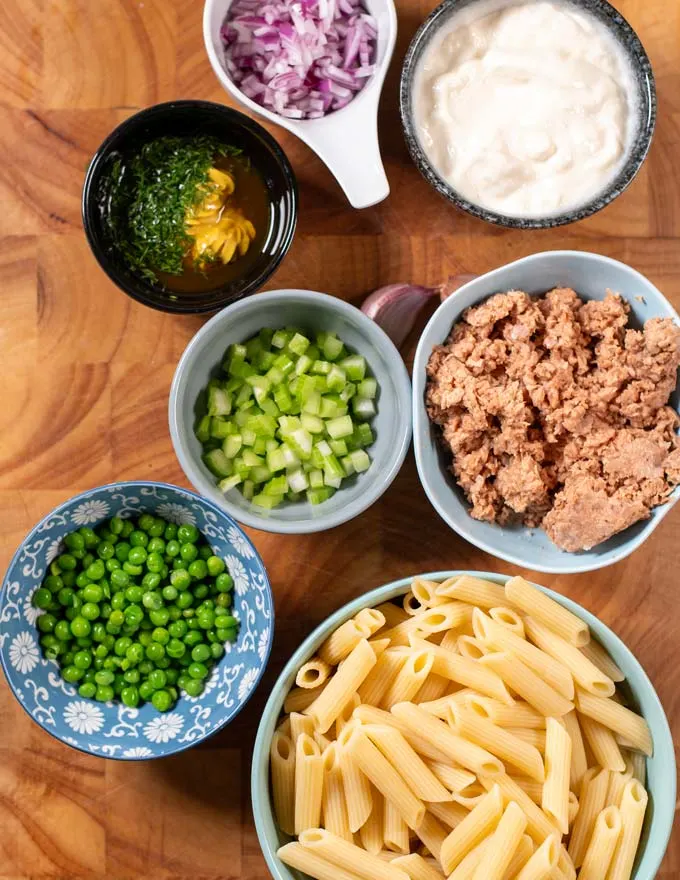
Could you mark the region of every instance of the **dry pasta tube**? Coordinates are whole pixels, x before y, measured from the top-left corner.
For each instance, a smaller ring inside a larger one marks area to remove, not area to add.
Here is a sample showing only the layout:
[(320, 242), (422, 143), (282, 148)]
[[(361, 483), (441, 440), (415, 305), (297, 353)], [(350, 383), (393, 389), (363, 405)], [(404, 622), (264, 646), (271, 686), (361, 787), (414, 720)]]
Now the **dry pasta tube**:
[(605, 806), (620, 806), (621, 800), (625, 786), (629, 780), (633, 778), (633, 766), (629, 759), (626, 759), (626, 768), (623, 773), (614, 772), (610, 774), (609, 783), (605, 802)]
[(287, 865), (317, 880), (360, 880), (358, 875), (321, 857), (311, 850), (304, 847), (296, 841), (279, 848), (277, 852), (278, 858)]
[(406, 646), (409, 642), (409, 635), (418, 631), (428, 634), (443, 632), (458, 628), (471, 619), (472, 606), (459, 602), (449, 602), (432, 608), (427, 608), (419, 613), (408, 618), (404, 621), (381, 635), (390, 638), (392, 646)]
[(440, 861), (441, 847), (449, 832), (430, 812), (426, 812), (424, 818), (420, 824), (415, 830), (418, 837), (437, 861)]
[(507, 652), (499, 652), (486, 655), (478, 662), (494, 672), (515, 692), (538, 711), (543, 713), (546, 717), (550, 716), (559, 717), (572, 710), (574, 705), (546, 683), (514, 655)]
[(634, 747), (648, 756), (652, 756), (653, 750), (652, 736), (646, 720), (636, 713), (614, 701), (610, 699), (595, 696), (577, 688), (577, 707), (581, 715), (585, 715), (618, 734)]
[(414, 596), (423, 607), (429, 608), (448, 603), (448, 598), (437, 593), (440, 585), (436, 582), (419, 578), (415, 578), (411, 584), (411, 591)]
[(274, 810), (278, 825), (284, 833), (291, 835), (295, 832), (295, 752), (293, 744), (290, 738), (275, 731), (270, 748), (270, 763)]
[(322, 800), (324, 773), (323, 760), (320, 754), (319, 747), (311, 737), (304, 733), (297, 739), (295, 758), (295, 832), (298, 836), (305, 829), (318, 826), (321, 818)]
[(545, 754), (546, 734), (544, 730), (540, 730), (528, 728), (514, 727), (508, 727), (504, 730), (537, 749), (541, 754)]
[(513, 880), (534, 852), (534, 845), (530, 836), (524, 833), (513, 855), (509, 865), (504, 874), (503, 880)]
[(426, 805), (429, 812), (443, 824), (447, 828), (452, 829), (456, 827), (470, 812), (460, 805), (453, 803), (433, 802)]
[(385, 801), (383, 832), (384, 842), (385, 848), (397, 854), (408, 854), (410, 846), (410, 829), (397, 809), (391, 801)]
[(308, 830), (301, 835), (299, 841), (302, 846), (341, 868), (349, 871), (365, 880), (408, 880), (408, 876), (400, 869), (355, 845), (339, 838), (324, 829), (316, 828)]
[(445, 788), (398, 730), (388, 725), (364, 725), (362, 730), (387, 759), (398, 771), (415, 795), (423, 801), (438, 802), (451, 801), (451, 793)]
[(622, 825), (622, 830), (607, 876), (607, 880), (630, 880), (642, 830), (643, 823), (648, 801), (648, 794), (638, 780), (630, 780), (625, 786), (622, 794), (620, 810)]
[(578, 649), (565, 640), (538, 621), (529, 616), (524, 619), (527, 635), (540, 649), (565, 666), (569, 671), (578, 685), (590, 693), (599, 696), (607, 697), (613, 695), (615, 691), (615, 682), (607, 676)]
[(442, 581), (437, 590), (438, 595), (452, 599), (456, 599), (483, 608), (490, 608), (500, 606), (505, 606), (507, 602), (503, 587), (492, 582), (471, 576), (464, 575)]
[(323, 824), (325, 828), (340, 837), (351, 842), (353, 838), (349, 823), (345, 793), (337, 745), (333, 742), (323, 754), (324, 776), (322, 807)]
[(283, 708), (285, 713), (300, 712), (304, 712), (317, 698), (323, 691), (326, 685), (325, 683), (317, 688), (310, 689), (297, 687), (292, 689), (285, 698)]
[(387, 709), (398, 702), (409, 701), (413, 699), (426, 681), (432, 670), (434, 659), (432, 651), (425, 649), (414, 651), (409, 654), (381, 702), (381, 707)]
[(377, 659), (371, 647), (367, 641), (362, 639), (351, 652), (342, 665), (328, 683), (321, 694), (306, 711), (313, 719), (316, 727), (323, 733), (327, 732), (353, 693), (356, 692), (372, 668), (376, 665)]
[(361, 703), (360, 697), (357, 693), (353, 693), (349, 699), (343, 707), (335, 722), (336, 735), (339, 735), (344, 726), (351, 720), (355, 710)]
[(575, 710), (562, 716), (562, 721), (570, 737), (572, 745), (572, 755), (570, 769), (570, 787), (576, 794), (580, 793), (582, 780), (585, 773), (588, 768), (588, 763), (582, 734), (576, 711)]
[(601, 811), (596, 820), (591, 840), (585, 855), (579, 874), (579, 880), (601, 880), (606, 877), (622, 830), (622, 823), (620, 811), (615, 807), (608, 807)]
[(286, 714), (280, 722), (276, 729), (277, 732), (285, 736), (290, 738), (291, 734), (291, 729), (290, 716)]
[(451, 874), (448, 880), (472, 880), (475, 871), (484, 854), (489, 843), (489, 838), (487, 837), (464, 857)]
[(405, 620), (408, 619), (408, 615), (401, 608), (393, 602), (389, 601), (377, 606), (376, 609), (384, 616), (386, 627), (392, 629)]
[(521, 870), (516, 876), (515, 880), (544, 880), (551, 876), (553, 870), (557, 867), (560, 847), (558, 835), (551, 835), (539, 846)]
[(421, 688), (413, 699), (416, 704), (419, 704), (436, 700), (448, 693), (451, 687), (451, 681), (435, 673), (431, 673)]
[(314, 658), (301, 666), (296, 676), (296, 683), (298, 687), (309, 689), (319, 687), (327, 681), (332, 672), (332, 667), (327, 663), (319, 658)]
[(343, 729), (340, 740), (336, 745), (338, 750), (337, 755), (342, 777), (348, 815), (349, 827), (352, 832), (357, 832), (367, 820), (372, 810), (372, 791), (369, 780), (361, 771), (357, 764), (342, 746), (342, 740), (351, 737), (352, 728), (352, 722)]
[(400, 649), (393, 649), (387, 648), (378, 659), (376, 664), (371, 670), (360, 687), (358, 692), (361, 702), (374, 706), (379, 706), (382, 702), (385, 695), (409, 656), (407, 652)]
[(522, 790), (536, 805), (540, 806), (542, 802), (543, 785), (525, 777), (512, 776), (510, 777), (515, 784), (519, 786)]
[(457, 641), (457, 650), (460, 655), (474, 661), (478, 660), (488, 652), (488, 651), (479, 640), (472, 636), (464, 635), (460, 635)]
[(384, 615), (375, 609), (367, 608), (358, 613), (355, 617), (341, 625), (324, 643), (319, 650), (319, 657), (328, 664), (334, 666), (338, 664), (350, 654), (362, 639), (368, 639), (382, 627), (385, 623)]
[(574, 614), (521, 577), (515, 577), (508, 580), (505, 585), (505, 595), (512, 604), (541, 623), (576, 647), (582, 647), (590, 642), (590, 635), (588, 625)]
[(291, 739), (295, 745), (298, 739), (304, 733), (313, 738), (315, 727), (313, 720), (308, 716), (296, 712), (290, 713), (291, 733)]
[(637, 752), (630, 752), (628, 756), (633, 768), (633, 775), (644, 787), (646, 780), (646, 758), (642, 753), (635, 751)]
[(597, 817), (604, 807), (608, 788), (610, 771), (597, 767), (591, 767), (583, 776), (579, 812), (574, 823), (568, 848), (568, 852), (576, 868), (580, 867), (591, 839)]
[(480, 782), (489, 791), (497, 785), (500, 791), (505, 804), (514, 800), (524, 811), (528, 819), (527, 832), (537, 844), (542, 843), (545, 838), (555, 833), (555, 826), (543, 812), (511, 777), (505, 774), (494, 777), (480, 776)]
[(425, 737), (418, 733), (391, 713), (362, 703), (354, 712), (354, 718), (365, 724), (384, 724), (395, 727), (401, 733), (416, 752), (426, 758), (442, 762), (446, 762), (450, 760), (449, 756), (436, 747)]
[(376, 791), (372, 790), (372, 809), (370, 815), (359, 831), (359, 837), (363, 848), (370, 853), (375, 855), (382, 850), (384, 841), (383, 828), (384, 798)]
[(588, 717), (579, 713), (578, 719), (585, 741), (590, 748), (598, 764), (606, 769), (622, 773), (625, 769), (625, 762), (618, 744), (611, 730)]
[(553, 820), (562, 834), (567, 834), (569, 830), (569, 800), (570, 784), (571, 740), (564, 726), (554, 718), (548, 718), (546, 724), (545, 782), (543, 786), (542, 801), (542, 808), (545, 814)]
[(607, 676), (615, 682), (620, 682), (625, 680), (625, 676), (621, 670), (613, 660), (605, 649), (595, 640), (591, 638), (591, 641), (580, 649), (585, 656)]
[(450, 762), (446, 762), (442, 763), (434, 761), (426, 761), (427, 765), (436, 778), (451, 792), (460, 792), (475, 782), (476, 778), (474, 774), (460, 768), (452, 766)]
[(407, 855), (400, 856), (393, 861), (393, 864), (406, 872), (411, 880), (442, 880), (442, 874), (432, 866), (421, 856), (415, 853)]
[(410, 616), (412, 616), (418, 613), (423, 609), (423, 606), (411, 591), (404, 595), (402, 602), (402, 606), (405, 612)]
[(492, 620), (499, 624), (504, 626), (520, 638), (524, 638), (525, 634), (524, 625), (522, 617), (513, 609), (505, 607), (496, 607), (490, 609), (488, 613)]
[(520, 845), (527, 823), (526, 815), (515, 802), (510, 802), (505, 809), (496, 828), (490, 836), (489, 843), (473, 875), (473, 880), (502, 880), (515, 852)]
[(501, 816), (503, 809), (503, 799), (499, 788), (495, 785), (486, 796), (446, 838), (441, 846), (440, 859), (445, 874), (450, 874), (469, 852), (485, 839), (496, 825)]

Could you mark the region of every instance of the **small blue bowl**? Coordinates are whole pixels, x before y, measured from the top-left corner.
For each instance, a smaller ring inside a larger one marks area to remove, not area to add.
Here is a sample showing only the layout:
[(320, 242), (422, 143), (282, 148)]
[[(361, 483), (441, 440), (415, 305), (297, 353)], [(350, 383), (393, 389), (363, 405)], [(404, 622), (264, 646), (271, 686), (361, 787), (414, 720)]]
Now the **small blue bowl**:
[[(631, 880), (654, 880), (666, 850), (673, 826), (675, 812), (676, 780), (674, 744), (664, 710), (651, 682), (639, 662), (616, 634), (597, 618), (573, 601), (544, 587), (538, 588), (585, 621), (600, 644), (606, 649), (625, 675), (631, 702), (649, 723), (653, 740), (654, 754), (647, 761), (647, 788), (649, 801), (638, 854)], [(404, 578), (387, 584), (371, 591), (340, 608), (306, 638), (287, 664), (276, 682), (262, 715), (256, 738), (251, 771), (251, 794), (256, 830), (269, 870), (274, 880), (298, 880), (307, 876), (287, 867), (276, 856), (277, 848), (291, 839), (278, 829), (274, 816), (269, 784), (269, 753), (271, 741), (288, 692), (294, 684), (296, 674), (301, 665), (311, 658), (334, 630), (364, 608), (374, 607), (405, 593), (414, 577), (438, 581), (458, 575), (473, 575), (504, 585), (510, 576), (478, 571), (441, 571)]]
[[(101, 487), (81, 493), (53, 510), (39, 522), (17, 550), (7, 572), (0, 597), (0, 658), (8, 684), (26, 712), (46, 731), (64, 743), (92, 755), (125, 760), (139, 760), (169, 756), (197, 744), (227, 725), (238, 713), (254, 691), (267, 664), (273, 638), (274, 612), (271, 590), (264, 565), (248, 537), (231, 517), (193, 492), (169, 484), (150, 482), (124, 482)], [(135, 517), (149, 511), (174, 523), (193, 523), (209, 541), (216, 555), (224, 559), (234, 580), (234, 614), (241, 622), (238, 638), (216, 666), (200, 698), (181, 697), (172, 712), (160, 713), (149, 703), (136, 710), (119, 703), (101, 703), (79, 697), (75, 688), (62, 680), (56, 663), (42, 657), (36, 622), (40, 612), (32, 607), (31, 597), (40, 584), (51, 561), (61, 552), (63, 536), (82, 526), (95, 526), (111, 516)]]

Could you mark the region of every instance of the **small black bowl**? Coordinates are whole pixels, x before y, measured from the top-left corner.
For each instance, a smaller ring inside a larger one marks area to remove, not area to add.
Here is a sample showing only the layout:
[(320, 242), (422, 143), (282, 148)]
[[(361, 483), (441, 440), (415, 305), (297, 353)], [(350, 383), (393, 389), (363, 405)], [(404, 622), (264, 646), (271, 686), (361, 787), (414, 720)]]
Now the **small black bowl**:
[(415, 74), (424, 51), (436, 33), (455, 13), (480, 0), (443, 0), (422, 23), (411, 42), (403, 64), (400, 87), (400, 109), (405, 138), (412, 159), (423, 176), (439, 193), (459, 208), (476, 217), (499, 226), (522, 229), (549, 228), (565, 225), (585, 218), (599, 211), (619, 196), (633, 180), (642, 165), (650, 147), (656, 121), (657, 103), (654, 78), (650, 61), (637, 34), (623, 16), (605, 0), (563, 0), (582, 12), (589, 13), (605, 25), (629, 58), (636, 81), (638, 96), (637, 106), (638, 122), (637, 130), (626, 161), (619, 173), (606, 188), (581, 207), (557, 214), (540, 217), (521, 217), (509, 216), (488, 210), (464, 198), (440, 176), (424, 152), (417, 137), (412, 104), (412, 93)]
[[(220, 104), (188, 100), (160, 104), (144, 110), (126, 120), (107, 137), (92, 159), (85, 179), (82, 201), (83, 225), (93, 254), (110, 279), (131, 297), (153, 308), (174, 313), (198, 313), (215, 311), (259, 289), (276, 269), (289, 249), (296, 228), (298, 197), (295, 175), (286, 155), (274, 139), (262, 126), (243, 114)], [(148, 281), (129, 268), (117, 250), (106, 222), (108, 209), (107, 174), (117, 157), (135, 152), (146, 142), (165, 136), (188, 136), (197, 134), (214, 136), (229, 144), (242, 148), (264, 179), (270, 198), (270, 227), (268, 236), (256, 260), (249, 262), (245, 274), (237, 279), (208, 291), (185, 293), (167, 290), (161, 284)]]

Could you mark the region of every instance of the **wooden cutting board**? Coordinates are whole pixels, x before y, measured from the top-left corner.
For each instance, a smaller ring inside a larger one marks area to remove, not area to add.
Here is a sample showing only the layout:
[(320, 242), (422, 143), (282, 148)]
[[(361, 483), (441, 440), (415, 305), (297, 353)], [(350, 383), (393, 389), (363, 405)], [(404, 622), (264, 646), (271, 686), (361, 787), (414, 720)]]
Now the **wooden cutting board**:
[[(153, 479), (188, 485), (174, 457), (165, 420), (167, 396), (176, 361), (203, 318), (167, 316), (135, 304), (109, 283), (90, 255), (80, 224), (80, 192), (87, 161), (110, 129), (139, 108), (176, 97), (226, 101), (202, 50), (200, 0), (4, 0), (0, 17), (0, 569), (5, 568), (17, 544), (40, 517), (75, 492), (118, 479)], [(87, 757), (57, 743), (26, 717), (2, 681), (0, 688), (0, 878), (267, 878), (249, 808), (249, 757), (256, 727), (269, 688), (291, 652), (315, 625), (350, 598), (394, 578), (440, 568), (471, 568), (513, 573), (520, 571), (478, 551), (451, 532), (428, 504), (410, 456), (391, 490), (360, 519), (320, 536), (283, 537), (251, 532), (268, 568), (276, 595), (277, 634), (266, 678), (237, 722), (202, 746), (165, 761), (125, 764)], [(626, 261), (644, 273), (680, 308), (680, 6), (677, 0), (614, 0), (641, 36), (654, 64), (659, 96), (659, 125), (649, 159), (628, 192), (602, 213), (570, 228), (541, 232), (504, 232), (457, 213), (425, 183), (408, 159), (398, 119), (397, 94), (401, 59), (415, 30), (434, 0), (398, 0), (400, 36), (381, 107), (380, 132), (392, 195), (384, 204), (358, 213), (350, 209), (328, 171), (310, 151), (281, 129), (271, 128), (294, 164), (302, 191), (299, 225), (293, 249), (268, 286), (320, 289), (358, 304), (375, 286), (404, 279), (435, 285), (452, 273), (480, 273), (535, 251), (562, 248), (588, 249)], [(623, 638), (649, 672), (680, 741), (680, 622), (677, 563), (680, 546), (680, 508), (667, 517), (645, 546), (624, 562), (594, 574), (538, 579), (588, 607)], [(680, 878), (680, 833), (676, 832), (658, 877)]]

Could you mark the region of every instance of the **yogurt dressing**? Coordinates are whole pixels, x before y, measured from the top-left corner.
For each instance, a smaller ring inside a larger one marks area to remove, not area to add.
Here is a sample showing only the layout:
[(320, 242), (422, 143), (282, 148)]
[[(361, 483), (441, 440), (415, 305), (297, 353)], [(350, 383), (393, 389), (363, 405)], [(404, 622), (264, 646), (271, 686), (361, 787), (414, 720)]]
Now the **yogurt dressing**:
[(606, 27), (591, 15), (563, 3), (546, 0), (512, 3), (482, 1), (456, 12), (425, 49), (414, 80), (413, 104), (416, 129), (422, 148), (439, 174), (464, 198), (481, 207), (509, 216), (544, 217), (583, 205), (603, 190), (621, 169), (634, 136), (636, 83), (630, 62)]

